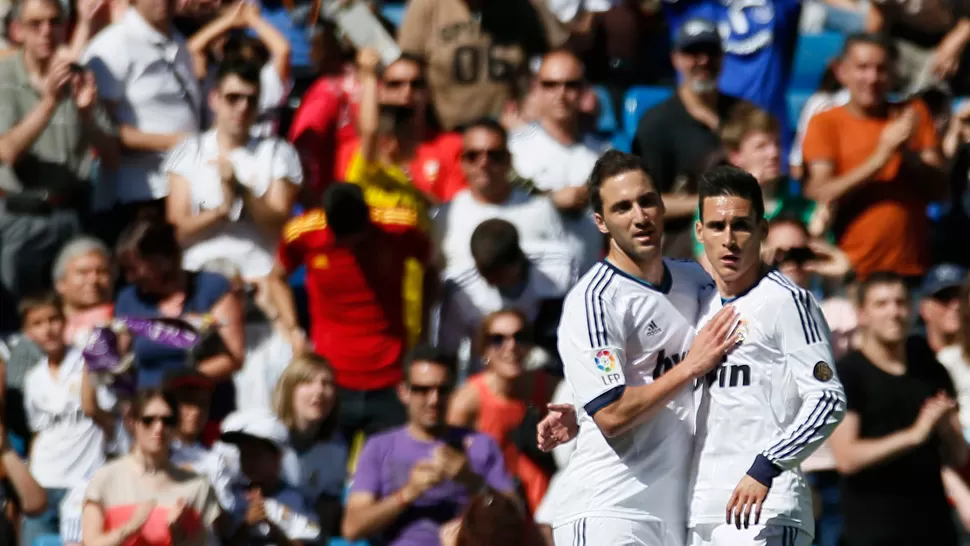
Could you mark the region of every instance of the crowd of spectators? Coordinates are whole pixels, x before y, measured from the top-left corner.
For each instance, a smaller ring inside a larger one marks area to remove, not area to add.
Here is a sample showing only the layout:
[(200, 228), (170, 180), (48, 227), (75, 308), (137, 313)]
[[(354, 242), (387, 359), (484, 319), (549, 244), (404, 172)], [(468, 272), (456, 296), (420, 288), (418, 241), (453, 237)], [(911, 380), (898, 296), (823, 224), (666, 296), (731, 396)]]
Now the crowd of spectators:
[[(835, 0), (409, 0), (398, 22), (370, 1), (375, 24), (396, 37), (400, 52), (391, 63), (375, 44), (354, 44), (332, 15), (356, 0), (0, 0), (4, 21), (0, 59), (0, 525), (0, 543), (26, 546), (152, 544), (317, 544), (362, 540), (398, 546), (550, 544), (558, 473), (574, 446), (565, 444), (549, 455), (536, 448), (535, 427), (551, 405), (571, 403), (555, 348), (564, 295), (610, 244), (594, 220), (586, 181), (596, 161), (611, 146), (630, 146), (664, 199), (667, 257), (704, 260), (695, 232), (698, 176), (719, 163), (744, 168), (762, 184), (769, 227), (763, 259), (818, 298), (828, 321), (849, 408), (845, 424), (803, 466), (815, 492), (816, 544), (905, 544), (913, 520), (942, 530), (939, 545), (970, 538), (970, 474), (949, 465), (937, 423), (953, 417), (970, 440), (970, 192), (970, 103), (958, 98), (970, 89), (970, 12), (951, 2)], [(119, 349), (134, 362), (135, 395), (114, 388), (86, 366), (83, 352), (97, 330), (125, 318), (179, 318), (211, 329), (202, 347), (185, 350), (143, 337), (122, 336)], [(798, 117), (788, 109), (787, 94), (798, 36), (817, 31), (844, 33), (844, 44)], [(595, 121), (637, 85), (668, 86), (671, 94), (644, 111), (630, 142), (609, 138)]]

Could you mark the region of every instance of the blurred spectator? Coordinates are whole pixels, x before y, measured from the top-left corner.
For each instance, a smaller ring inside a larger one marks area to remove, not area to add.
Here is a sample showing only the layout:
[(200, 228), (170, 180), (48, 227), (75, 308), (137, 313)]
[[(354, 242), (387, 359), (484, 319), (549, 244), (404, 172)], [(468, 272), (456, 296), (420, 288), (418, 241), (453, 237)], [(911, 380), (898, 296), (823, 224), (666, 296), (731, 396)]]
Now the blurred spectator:
[[(222, 342), (222, 349), (213, 355), (206, 355), (197, 365), (198, 370), (214, 380), (227, 379), (241, 367), (244, 347), (241, 303), (231, 294), (229, 281), (223, 276), (206, 272), (185, 271), (182, 267), (181, 251), (175, 236), (175, 228), (171, 225), (151, 220), (140, 220), (129, 226), (119, 238), (117, 258), (130, 284), (119, 293), (115, 306), (115, 315), (151, 318), (158, 317), (182, 317), (193, 320), (210, 314), (216, 321), (218, 335)], [(139, 387), (155, 387), (160, 385), (166, 372), (186, 365), (186, 351), (165, 346), (139, 336), (133, 343), (133, 351), (137, 365), (137, 380)]]
[(474, 497), (465, 509), (459, 521), (441, 528), (441, 546), (485, 546), (492, 545), (515, 546), (542, 546), (546, 544), (537, 532), (535, 527), (515, 501), (505, 496), (492, 494), (485, 494)]
[(511, 494), (514, 486), (507, 474), (500, 449), (491, 438), (483, 434), (447, 425), (448, 400), (455, 383), (455, 368), (452, 360), (427, 346), (419, 346), (410, 353), (405, 364), (405, 378), (397, 390), (407, 409), (408, 425), (368, 438), (360, 456), (343, 523), (343, 535), (350, 540), (374, 536), (391, 546), (439, 546), (439, 528), (457, 517), (476, 493)]
[(816, 34), (826, 31), (836, 32), (846, 35), (862, 32), (865, 28), (870, 3), (856, 0), (811, 0), (804, 3), (799, 24), (800, 32), (804, 34)]
[(110, 252), (106, 245), (96, 238), (85, 236), (78, 236), (63, 246), (54, 262), (53, 271), (54, 286), (60, 298), (66, 322), (64, 333), (66, 342), (80, 348), (84, 347), (92, 328), (106, 324), (114, 313), (112, 294), (114, 278)]
[(719, 92), (717, 86), (723, 55), (720, 36), (714, 25), (706, 20), (694, 19), (685, 23), (679, 30), (673, 44), (672, 62), (680, 77), (680, 84), (672, 97), (646, 111), (639, 122), (633, 146), (633, 154), (640, 155), (644, 167), (663, 196), (665, 207), (665, 220), (664, 255), (679, 258), (690, 258), (692, 254), (692, 225), (690, 221), (697, 207), (696, 189), (691, 182), (721, 147), (718, 131), (721, 122), (740, 101), (735, 97)]
[(531, 181), (536, 190), (547, 194), (561, 214), (571, 239), (570, 243), (581, 256), (580, 275), (604, 255), (604, 237), (595, 226), (588, 204), (588, 192), (585, 183), (599, 154), (606, 149), (604, 144), (583, 133), (579, 123), (579, 105), (585, 85), (583, 64), (574, 54), (562, 50), (545, 55), (539, 69), (532, 89), (536, 96), (538, 119), (526, 127), (509, 134), (509, 150), (512, 155), (512, 165), (518, 175)]
[[(462, 139), (460, 134), (450, 131), (442, 131), (432, 107), (426, 79), (424, 60), (405, 53), (381, 72), (377, 97), (381, 107), (400, 107), (414, 110), (408, 122), (411, 139), (415, 144), (411, 153), (403, 156), (413, 185), (419, 189), (434, 203), (448, 202), (453, 195), (467, 186), (460, 162)], [(337, 178), (343, 178), (354, 155), (360, 151), (360, 141), (348, 141), (339, 144), (338, 155)]]
[[(284, 36), (260, 16), (258, 4), (240, 1), (234, 5), (226, 7), (221, 15), (192, 36), (187, 45), (192, 55), (196, 79), (206, 82), (207, 91), (221, 84), (214, 79), (218, 69), (212, 62), (243, 61), (260, 65), (258, 112), (250, 133), (255, 137), (267, 138), (277, 134), (280, 110), (284, 107), (292, 85), (290, 77), (290, 47)], [(247, 30), (255, 33), (255, 38), (246, 35)]]
[(23, 40), (23, 47), (16, 53), (0, 60), (0, 188), (5, 197), (0, 220), (0, 283), (15, 298), (24, 294), (50, 288), (49, 270), (59, 248), (80, 230), (81, 219), (87, 212), (94, 150), (106, 169), (117, 161), (118, 148), (111, 124), (97, 97), (98, 90), (90, 73), (72, 64), (74, 60), (63, 49), (66, 23), (61, 5), (57, 0), (23, 0), (14, 11), (14, 27)]
[[(432, 251), (429, 239), (415, 230), (399, 231), (402, 221), (415, 221), (403, 215), (378, 214), (365, 203), (363, 190), (358, 185), (339, 183), (330, 186), (324, 194), (323, 208), (311, 210), (287, 223), (270, 287), (284, 327), (299, 336), (300, 331), (286, 275), (305, 265), (313, 350), (334, 366), (340, 401), (340, 428), (348, 442), (360, 431), (368, 435), (401, 424), (405, 418), (394, 388), (401, 378), (401, 363), (411, 339), (420, 336), (420, 319), (415, 330), (405, 314), (421, 314), (421, 308), (411, 308), (406, 299), (405, 277), (412, 260), (427, 266)], [(294, 340), (294, 353), (300, 354), (297, 344), (303, 342)]]
[(970, 232), (970, 193), (967, 188), (970, 177), (970, 101), (965, 101), (953, 113), (943, 137), (942, 144), (944, 156), (951, 162), (949, 206), (944, 208), (943, 215), (935, 225), (934, 236), (934, 263), (953, 263), (970, 268), (970, 246), (965, 244), (965, 233)]
[[(830, 438), (838, 469), (842, 476), (842, 503), (845, 520), (845, 542), (848, 546), (879, 544), (924, 544), (949, 545), (958, 543), (941, 476), (945, 464), (960, 469), (965, 462), (967, 448), (957, 421), (952, 383), (925, 343), (917, 338), (907, 338), (911, 306), (904, 279), (896, 273), (874, 272), (864, 281), (859, 291), (859, 321), (865, 333), (861, 347), (838, 362), (837, 369), (846, 391), (848, 408), (845, 418)], [(910, 521), (921, 521), (920, 525), (911, 525)]]
[(843, 106), (849, 102), (850, 95), (848, 90), (844, 88), (838, 77), (839, 65), (839, 59), (833, 59), (826, 68), (822, 75), (818, 88), (806, 101), (801, 110), (789, 156), (789, 171), (792, 177), (801, 180), (805, 174), (802, 149), (804, 137), (811, 119), (817, 114), (837, 106)]
[(535, 325), (541, 346), (556, 355), (555, 334), (565, 293), (578, 277), (576, 262), (558, 245), (533, 245), (528, 253), (522, 250), (515, 226), (503, 219), (490, 219), (480, 223), (471, 236), (471, 251), (475, 264), (474, 268), (445, 281), (441, 297), (436, 345), (448, 354), (458, 354), (462, 342), (478, 335), (484, 317), (506, 308), (519, 309)]
[(523, 246), (546, 242), (560, 242), (567, 251), (574, 252), (564, 244), (566, 233), (559, 214), (547, 196), (531, 196), (525, 191), (512, 187), (509, 176), (511, 162), (507, 146), (508, 136), (500, 124), (490, 120), (481, 120), (468, 125), (464, 132), (462, 163), (469, 185), (467, 189), (460, 192), (448, 203), (441, 206), (435, 216), (435, 227), (446, 269), (445, 278), (451, 278), (475, 266), (470, 250), (471, 234), (482, 221), (492, 218), (506, 219), (516, 227)]
[(536, 426), (544, 415), (546, 406), (551, 400), (556, 380), (541, 370), (526, 369), (527, 358), (533, 347), (533, 334), (527, 318), (520, 310), (506, 309), (491, 313), (484, 318), (475, 347), (485, 362), (485, 370), (473, 376), (456, 393), (449, 407), (448, 422), (454, 426), (473, 428), (490, 436), (502, 448), (507, 470), (517, 479), (530, 512), (535, 512), (549, 487), (549, 479), (555, 469), (555, 463), (551, 455), (538, 450), (534, 436)]
[[(301, 200), (308, 209), (319, 206), (321, 194), (337, 176), (337, 154), (346, 144), (356, 138), (356, 129), (360, 88), (353, 57), (346, 52), (332, 23), (322, 22), (315, 32), (316, 39), (320, 44), (319, 77), (303, 96), (290, 126), (288, 139), (299, 152), (305, 172), (304, 195)], [(407, 86), (411, 90), (416, 91), (415, 86)]]
[(24, 379), (24, 406), (30, 428), (34, 434), (30, 458), (30, 472), (45, 490), (49, 502), (47, 512), (25, 519), (21, 532), (21, 545), (32, 546), (40, 535), (59, 533), (59, 505), (69, 489), (103, 464), (105, 455), (105, 441), (103, 432), (92, 419), (84, 415), (81, 406), (81, 384), (84, 361), (79, 348), (70, 347), (64, 343), (64, 316), (56, 296), (49, 294), (42, 296), (24, 296), (19, 304), (25, 335), (40, 347), (46, 357), (31, 368)]
[(955, 387), (960, 410), (960, 420), (963, 427), (965, 437), (970, 439), (970, 276), (966, 276), (959, 291), (959, 312), (960, 328), (956, 342), (946, 347), (937, 353), (937, 358), (949, 373)]
[(145, 211), (160, 211), (164, 204), (159, 200), (168, 194), (168, 180), (162, 168), (165, 153), (188, 135), (198, 132), (203, 126), (202, 94), (194, 74), (191, 55), (182, 36), (172, 25), (174, 3), (155, 0), (132, 0), (132, 5), (121, 19), (102, 31), (91, 41), (84, 58), (97, 79), (98, 91), (119, 126), (119, 135), (123, 150), (118, 171), (102, 178), (95, 190), (95, 210), (112, 212), (99, 225), (106, 240), (113, 241), (122, 228)]
[(310, 508), (299, 491), (284, 482), (281, 473), (281, 467), (284, 455), (288, 448), (286, 427), (271, 413), (258, 410), (243, 410), (227, 416), (221, 427), (223, 442), (234, 445), (238, 451), (240, 475), (234, 484), (235, 505), (234, 518), (240, 526), (236, 534), (244, 536), (235, 543), (250, 546), (269, 544), (289, 546), (301, 544), (314, 545), (320, 537), (320, 530)]
[(13, 449), (9, 442), (5, 429), (0, 424), (0, 478), (10, 484), (14, 498), (4, 498), (5, 492), (10, 490), (5, 488), (0, 489), (0, 539), (4, 539), (4, 544), (15, 544), (13, 537), (14, 522), (8, 520), (8, 502), (17, 502), (21, 513), (29, 517), (41, 514), (45, 509), (47, 503), (45, 490), (34, 478), (30, 473), (27, 465)]
[(876, 0), (872, 2), (866, 27), (868, 32), (877, 32), (889, 36), (900, 55), (900, 61), (895, 70), (900, 90), (908, 94), (921, 91), (935, 84), (957, 78), (962, 91), (966, 90), (965, 81), (968, 74), (965, 69), (964, 54), (970, 38), (970, 13), (962, 3), (944, 1)]
[(483, 117), (499, 117), (509, 99), (517, 96), (516, 89), (528, 75), (528, 63), (531, 57), (562, 46), (567, 42), (570, 35), (539, 0), (415, 0), (410, 2), (397, 36), (401, 49), (427, 59), (429, 80), (434, 105), (445, 128), (453, 129)]
[(257, 3), (262, 17), (278, 30), (283, 35), (291, 50), (291, 63), (294, 81), (294, 89), (301, 91), (306, 89), (317, 75), (314, 70), (311, 49), (311, 42), (314, 26), (320, 18), (322, 0), (264, 0)]
[(244, 279), (250, 280), (267, 276), (271, 272), (280, 232), (295, 202), (302, 179), (302, 171), (297, 152), (287, 142), (275, 137), (251, 137), (261, 88), (258, 64), (228, 58), (220, 67), (209, 101), (215, 116), (213, 128), (199, 135), (189, 137), (172, 149), (163, 168), (169, 178), (169, 193), (166, 199), (166, 217), (174, 225), (183, 250), (182, 267), (195, 272), (207, 261), (221, 257), (232, 260), (239, 268)]
[(919, 314), (923, 324), (925, 340), (936, 356), (945, 348), (957, 342), (960, 331), (960, 288), (967, 274), (967, 269), (951, 264), (941, 264), (933, 267), (924, 277), (919, 293)]
[(320, 525), (322, 543), (326, 542), (332, 536), (339, 536), (344, 484), (347, 477), (348, 446), (338, 434), (339, 404), (334, 370), (324, 359), (309, 352), (292, 360), (279, 379), (274, 396), (275, 412), (288, 431), (289, 442), (298, 458), (283, 460), (283, 471), (289, 482), (296, 485), (306, 506), (315, 516)]
[(194, 370), (188, 369), (176, 369), (167, 374), (164, 383), (164, 391), (176, 401), (178, 422), (173, 431), (170, 447), (172, 464), (205, 476), (213, 488), (219, 502), (223, 509), (231, 512), (234, 508), (234, 500), (230, 492), (231, 472), (229, 464), (223, 456), (203, 445), (202, 438), (205, 426), (209, 419), (209, 414), (215, 383), (209, 378)]
[(784, 127), (790, 127), (786, 97), (798, 35), (798, 25), (802, 4), (800, 0), (766, 0), (755, 3), (734, 2), (726, 3), (715, 0), (675, 0), (662, 3), (671, 30), (676, 32), (684, 21), (693, 18), (704, 18), (715, 24), (722, 38), (723, 50), (723, 68), (720, 72), (718, 86), (723, 93), (746, 100), (767, 111)]
[(893, 58), (889, 48), (879, 36), (857, 35), (846, 39), (840, 69), (841, 79), (851, 94), (849, 103), (815, 115), (810, 122), (802, 145), (808, 175), (806, 193), (821, 204), (835, 207), (833, 230), (840, 247), (849, 257), (857, 274), (864, 278), (874, 271), (887, 270), (906, 276), (914, 285), (928, 266), (929, 223), (925, 210), (929, 201), (946, 195), (947, 182), (941, 171), (942, 161), (933, 122), (924, 104), (917, 100), (893, 104), (888, 98)]
[(208, 544), (210, 529), (218, 529), (220, 537), (229, 537), (228, 521), (224, 518), (213, 488), (205, 477), (180, 468), (171, 463), (169, 444), (178, 421), (177, 404), (173, 399), (157, 390), (142, 390), (134, 399), (131, 412), (134, 423), (134, 445), (131, 452), (105, 465), (91, 479), (85, 497), (82, 525), (84, 544), (107, 544), (164, 542), (188, 546)]

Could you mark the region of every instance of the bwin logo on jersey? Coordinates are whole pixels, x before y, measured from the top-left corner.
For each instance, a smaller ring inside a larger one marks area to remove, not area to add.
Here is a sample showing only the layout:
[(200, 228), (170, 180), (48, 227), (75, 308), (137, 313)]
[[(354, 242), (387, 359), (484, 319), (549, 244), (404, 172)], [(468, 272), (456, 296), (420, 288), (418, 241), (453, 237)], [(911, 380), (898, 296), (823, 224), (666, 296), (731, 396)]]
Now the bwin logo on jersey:
[(706, 374), (705, 378), (709, 387), (716, 383), (718, 387), (745, 387), (750, 385), (751, 381), (751, 368), (747, 365), (732, 365), (728, 366), (726, 363), (727, 357), (724, 357), (720, 366)]
[(654, 381), (671, 369), (685, 358), (687, 352), (678, 354), (677, 353), (667, 356), (665, 350), (661, 349), (657, 356), (655, 367), (653, 373)]

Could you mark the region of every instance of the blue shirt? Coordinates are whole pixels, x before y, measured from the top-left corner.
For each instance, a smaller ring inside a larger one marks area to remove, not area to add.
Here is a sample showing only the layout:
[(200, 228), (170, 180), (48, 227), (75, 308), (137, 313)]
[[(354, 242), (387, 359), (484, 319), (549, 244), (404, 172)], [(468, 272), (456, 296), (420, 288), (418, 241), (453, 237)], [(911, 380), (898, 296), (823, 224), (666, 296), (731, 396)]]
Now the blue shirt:
[(664, 7), (669, 25), (674, 35), (686, 21), (692, 18), (708, 19), (717, 25), (725, 54), (719, 84), (721, 92), (749, 101), (772, 114), (785, 128), (789, 127), (787, 116), (786, 95), (796, 43), (801, 4), (799, 0), (665, 0)]
[[(167, 371), (186, 365), (187, 351), (173, 348), (156, 343), (143, 337), (135, 337), (133, 347), (137, 369), (137, 388), (150, 388), (160, 386)], [(206, 272), (187, 272), (186, 296), (182, 314), (203, 314), (209, 312), (218, 301), (230, 291), (230, 282), (222, 275)], [(132, 284), (124, 288), (119, 295), (115, 307), (115, 315), (119, 317), (130, 317), (151, 318), (161, 316), (156, 302), (143, 297)]]

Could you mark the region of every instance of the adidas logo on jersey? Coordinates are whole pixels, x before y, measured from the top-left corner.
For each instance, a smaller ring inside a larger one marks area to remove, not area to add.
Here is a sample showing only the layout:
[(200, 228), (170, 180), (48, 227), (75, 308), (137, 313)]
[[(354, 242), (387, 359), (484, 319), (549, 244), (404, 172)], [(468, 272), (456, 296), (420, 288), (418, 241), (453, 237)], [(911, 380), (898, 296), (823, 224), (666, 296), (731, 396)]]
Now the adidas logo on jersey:
[(656, 335), (662, 333), (662, 329), (653, 321), (651, 320), (647, 326), (647, 330), (646, 332), (647, 336), (651, 336)]

